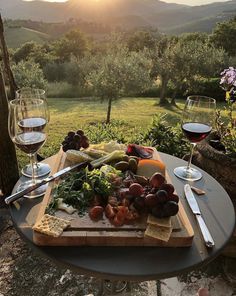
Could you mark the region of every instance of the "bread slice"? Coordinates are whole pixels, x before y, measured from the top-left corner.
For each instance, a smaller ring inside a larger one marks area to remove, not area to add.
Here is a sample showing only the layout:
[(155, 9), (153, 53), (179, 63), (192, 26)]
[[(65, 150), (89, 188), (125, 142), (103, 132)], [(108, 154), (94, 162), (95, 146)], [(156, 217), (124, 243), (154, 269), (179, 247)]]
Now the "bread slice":
[(70, 224), (70, 221), (60, 218), (46, 214), (44, 214), (40, 221), (39, 221), (31, 228), (34, 230), (50, 236), (57, 237), (58, 237), (62, 234), (63, 230), (67, 228)]

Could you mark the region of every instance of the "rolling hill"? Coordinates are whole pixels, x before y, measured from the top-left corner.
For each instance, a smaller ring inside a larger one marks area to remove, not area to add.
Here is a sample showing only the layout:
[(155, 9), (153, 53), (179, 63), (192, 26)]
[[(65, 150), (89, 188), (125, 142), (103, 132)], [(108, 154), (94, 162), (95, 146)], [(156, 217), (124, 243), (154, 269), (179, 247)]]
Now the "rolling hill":
[(138, 27), (151, 27), (158, 28), (160, 31), (171, 34), (179, 34), (185, 32), (191, 32), (198, 31), (211, 32), (217, 22), (226, 20), (236, 15), (236, 0), (232, 0), (227, 2), (219, 2), (206, 5), (194, 6), (180, 5), (173, 3), (168, 3), (158, 0), (104, 0), (100, 1), (92, 0), (69, 0), (63, 3), (47, 2), (37, 0), (28, 2), (21, 0), (0, 0), (0, 11), (4, 18), (19, 19), (28, 19), (46, 22), (63, 22), (74, 19), (89, 22), (95, 22), (115, 27), (119, 26), (125, 29), (130, 29)]
[(22, 44), (29, 41), (34, 41), (38, 43), (42, 44), (49, 40), (50, 38), (50, 36), (44, 33), (39, 32), (37, 31), (22, 27), (5, 27), (5, 33), (6, 41), (7, 45), (11, 48), (17, 48)]

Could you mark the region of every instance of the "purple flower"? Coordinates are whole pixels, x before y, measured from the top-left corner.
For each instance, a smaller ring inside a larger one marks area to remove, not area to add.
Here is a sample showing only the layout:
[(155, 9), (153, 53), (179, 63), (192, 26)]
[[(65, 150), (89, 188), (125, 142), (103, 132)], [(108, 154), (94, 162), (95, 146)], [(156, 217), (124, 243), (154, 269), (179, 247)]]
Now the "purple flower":
[(236, 69), (233, 67), (228, 67), (230, 68), (226, 69), (222, 72), (221, 73), (221, 77), (220, 84), (225, 91), (230, 91), (236, 87)]

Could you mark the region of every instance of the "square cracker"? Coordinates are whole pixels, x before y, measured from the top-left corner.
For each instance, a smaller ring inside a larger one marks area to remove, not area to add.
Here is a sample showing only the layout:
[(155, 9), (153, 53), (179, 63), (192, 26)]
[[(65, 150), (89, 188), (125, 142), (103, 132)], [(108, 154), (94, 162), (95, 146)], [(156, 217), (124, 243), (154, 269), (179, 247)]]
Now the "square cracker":
[(65, 228), (66, 228), (70, 225), (70, 221), (60, 218), (46, 214), (44, 214), (40, 221), (39, 221), (31, 228), (34, 230), (42, 233), (45, 234), (56, 237), (60, 236)]
[(172, 217), (162, 218), (157, 218), (150, 214), (148, 216), (147, 223), (152, 225), (156, 225), (157, 226), (170, 228), (172, 227), (171, 218)]
[(157, 239), (167, 242), (169, 242), (168, 241), (170, 237), (172, 232), (172, 228), (158, 226), (156, 225), (148, 224), (148, 225), (144, 234), (146, 236), (148, 236)]

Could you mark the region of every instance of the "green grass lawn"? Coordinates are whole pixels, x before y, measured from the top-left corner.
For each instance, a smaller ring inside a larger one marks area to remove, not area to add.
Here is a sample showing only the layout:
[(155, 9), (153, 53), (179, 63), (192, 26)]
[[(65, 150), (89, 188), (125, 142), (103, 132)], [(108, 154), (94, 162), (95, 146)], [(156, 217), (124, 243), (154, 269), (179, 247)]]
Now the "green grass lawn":
[[(88, 129), (89, 124), (101, 122), (101, 123), (105, 121), (106, 117), (107, 105), (106, 101), (103, 102), (89, 98), (78, 99), (48, 98), (48, 100), (50, 111), (50, 122), (48, 126), (48, 137), (45, 145), (41, 148), (40, 152), (45, 158), (54, 154), (60, 149), (60, 144), (69, 130)], [(129, 134), (130, 138), (134, 139), (140, 132), (145, 132), (152, 123), (152, 119), (155, 114), (167, 114), (166, 119), (169, 125), (174, 125), (181, 120), (181, 113), (184, 106), (184, 100), (177, 100), (177, 107), (164, 108), (157, 105), (158, 102), (156, 98), (123, 98), (112, 103), (111, 121), (120, 121), (124, 122), (122, 130), (117, 130), (117, 134), (120, 133)], [(28, 162), (27, 157), (22, 153), (18, 151), (19, 162), (21, 166)], [(223, 104), (218, 106), (222, 108)]]

